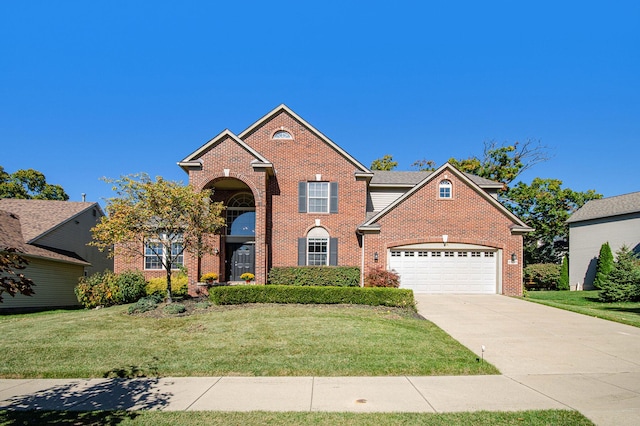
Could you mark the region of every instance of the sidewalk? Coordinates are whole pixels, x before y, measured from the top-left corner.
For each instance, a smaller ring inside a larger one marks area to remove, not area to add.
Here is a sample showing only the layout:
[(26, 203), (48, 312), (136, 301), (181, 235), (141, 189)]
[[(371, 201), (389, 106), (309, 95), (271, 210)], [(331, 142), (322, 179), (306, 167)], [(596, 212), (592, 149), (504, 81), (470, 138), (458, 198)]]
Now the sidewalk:
[(483, 410), (500, 411), (511, 411), (535, 409), (570, 409), (564, 405), (504, 376), (488, 376), (375, 377), (199, 377), (175, 378), (62, 380), (58, 379), (0, 379), (0, 408), (27, 410), (112, 410), (116, 409), (137, 410), (184, 410), (251, 411), (255, 410), (276, 411), (391, 412), (423, 412), (427, 413)]

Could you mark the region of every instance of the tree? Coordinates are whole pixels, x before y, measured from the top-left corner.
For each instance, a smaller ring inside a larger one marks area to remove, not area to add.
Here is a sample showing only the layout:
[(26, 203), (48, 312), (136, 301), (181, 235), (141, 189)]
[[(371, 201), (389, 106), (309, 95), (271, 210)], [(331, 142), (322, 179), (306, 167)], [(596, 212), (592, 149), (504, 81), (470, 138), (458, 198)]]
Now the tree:
[(166, 272), (167, 282), (167, 301), (172, 302), (171, 283), (171, 273), (178, 259), (185, 252), (200, 256), (213, 251), (212, 237), (224, 224), (224, 220), (221, 216), (223, 204), (211, 202), (212, 190), (195, 191), (193, 187), (184, 185), (158, 177), (153, 181), (145, 174), (137, 174), (106, 181), (114, 184), (113, 189), (119, 196), (107, 200), (107, 215), (92, 230), (95, 242), (90, 243), (102, 250), (108, 250), (111, 257), (117, 254), (136, 257), (145, 255), (145, 249), (160, 262)]
[(568, 229), (566, 221), (572, 213), (585, 204), (589, 200), (602, 198), (601, 195), (592, 190), (585, 192), (576, 192), (567, 188), (562, 188), (562, 181), (555, 179), (547, 179), (535, 178), (530, 185), (520, 182), (512, 188), (508, 190), (503, 200), (506, 206), (514, 213), (536, 230), (524, 236), (524, 245), (525, 263), (558, 263), (567, 251)]
[(616, 260), (613, 268), (609, 274), (599, 294), (599, 301), (610, 302), (636, 301), (640, 300), (640, 264), (638, 258), (626, 245), (616, 252)]
[[(508, 185), (522, 173), (535, 165), (548, 159), (546, 147), (528, 140), (522, 143), (516, 142), (511, 145), (498, 145), (495, 141), (485, 142), (482, 159), (474, 156), (464, 159), (451, 158), (447, 161), (463, 172), (469, 173)], [(412, 166), (424, 171), (431, 171), (435, 169), (435, 162), (423, 159), (414, 162)]]
[(15, 248), (5, 248), (0, 254), (0, 303), (4, 302), (2, 293), (6, 292), (13, 297), (19, 293), (26, 296), (31, 296), (35, 293), (32, 288), (35, 285), (31, 279), (27, 278), (24, 274), (18, 271), (25, 269), (28, 264), (27, 259), (20, 255), (20, 251)]
[(388, 154), (381, 158), (374, 160), (371, 164), (371, 170), (388, 171), (395, 169), (398, 165), (397, 161), (393, 161), (393, 157)]
[(569, 261), (567, 255), (563, 256), (561, 269), (560, 276), (558, 280), (557, 287), (558, 290), (570, 290), (569, 275), (569, 267), (568, 263)]
[(593, 284), (596, 289), (602, 289), (607, 281), (608, 277), (614, 266), (614, 259), (612, 251), (610, 246), (608, 242), (604, 242), (601, 246), (597, 262), (595, 278)]
[(33, 199), (58, 200), (67, 201), (69, 197), (61, 186), (47, 183), (44, 174), (34, 169), (25, 169), (19, 170), (12, 174), (6, 173), (1, 165), (0, 168), (0, 198)]

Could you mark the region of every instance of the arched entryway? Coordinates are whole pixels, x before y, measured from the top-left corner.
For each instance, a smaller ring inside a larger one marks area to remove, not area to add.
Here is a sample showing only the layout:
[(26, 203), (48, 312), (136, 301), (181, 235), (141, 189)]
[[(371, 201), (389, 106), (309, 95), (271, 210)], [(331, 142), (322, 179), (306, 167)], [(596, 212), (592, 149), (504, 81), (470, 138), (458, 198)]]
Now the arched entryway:
[(225, 208), (224, 212), (226, 223), (220, 234), (218, 241), (219, 246), (214, 248), (214, 252), (217, 253), (216, 268), (222, 282), (241, 281), (240, 275), (246, 272), (256, 274), (256, 207), (255, 198), (251, 189), (247, 184), (237, 178), (225, 177), (212, 181), (207, 187), (213, 189), (212, 201), (224, 203)]

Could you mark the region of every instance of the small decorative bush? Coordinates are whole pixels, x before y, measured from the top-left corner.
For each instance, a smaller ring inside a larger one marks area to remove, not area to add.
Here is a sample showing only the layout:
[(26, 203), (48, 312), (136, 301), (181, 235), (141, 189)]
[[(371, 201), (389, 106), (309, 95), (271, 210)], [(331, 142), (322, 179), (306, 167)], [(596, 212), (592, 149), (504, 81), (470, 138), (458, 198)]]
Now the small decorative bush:
[(200, 280), (201, 282), (214, 281), (218, 279), (218, 274), (213, 272), (211, 272), (203, 274)]
[(302, 266), (298, 267), (273, 267), (269, 273), (269, 284), (304, 286), (328, 286), (351, 287), (358, 287), (360, 280), (360, 269), (357, 267), (333, 266)]
[[(561, 266), (556, 264), (532, 264), (526, 266), (523, 271), (526, 285), (531, 288), (532, 287), (548, 289), (555, 289), (560, 278), (561, 270)], [(529, 284), (531, 281), (533, 284)]]
[(185, 305), (177, 303), (172, 303), (165, 306), (164, 311), (165, 313), (172, 314), (178, 314), (186, 312), (186, 308)]
[[(188, 292), (188, 278), (186, 274), (182, 272), (172, 274), (171, 284), (172, 290), (172, 294), (176, 296), (186, 296)], [(166, 295), (167, 282), (165, 277), (159, 277), (157, 278), (152, 278), (147, 281), (146, 290), (146, 295), (159, 294)]]
[(144, 277), (140, 271), (127, 271), (117, 275), (116, 280), (116, 284), (119, 290), (119, 298), (118, 303), (133, 303), (146, 295), (146, 282)]
[(240, 275), (240, 278), (245, 281), (249, 281), (254, 280), (255, 276), (253, 273), (252, 273), (247, 272)]
[(370, 268), (369, 271), (365, 277), (364, 284), (365, 287), (383, 287), (398, 288), (400, 284), (399, 276), (394, 270), (390, 271), (386, 270), (381, 267), (377, 267), (373, 268)]
[(384, 306), (408, 308), (415, 310), (415, 303), (413, 291), (405, 289), (315, 286), (298, 286), (267, 285), (263, 286), (240, 286), (216, 287), (210, 290), (209, 297), (214, 304), (221, 305), (227, 305), (251, 303), (316, 304), (358, 304), (376, 306)]
[(158, 303), (154, 297), (146, 297), (139, 299), (136, 303), (129, 306), (128, 311), (129, 314), (142, 313), (156, 309)]
[(122, 299), (117, 283), (117, 276), (112, 272), (107, 270), (102, 273), (96, 273), (88, 277), (80, 277), (79, 284), (75, 287), (74, 291), (79, 302), (86, 308), (94, 308), (100, 306), (110, 306), (118, 304)]

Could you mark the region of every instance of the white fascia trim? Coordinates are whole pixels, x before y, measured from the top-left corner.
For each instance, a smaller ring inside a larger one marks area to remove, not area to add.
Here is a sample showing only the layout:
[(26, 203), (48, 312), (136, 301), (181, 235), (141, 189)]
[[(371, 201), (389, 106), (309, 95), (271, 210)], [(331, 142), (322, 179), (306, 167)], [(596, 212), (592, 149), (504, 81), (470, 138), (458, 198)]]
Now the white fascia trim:
[(283, 110), (300, 122), (311, 131), (314, 133), (339, 153), (363, 172), (368, 173), (372, 173), (369, 169), (363, 165), (332, 141), (326, 136), (289, 108), (285, 104), (281, 104), (261, 118), (238, 135), (239, 138), (242, 139), (260, 125), (277, 113)]
[(437, 169), (424, 179), (373, 217), (362, 225), (365, 226), (375, 223), (378, 219), (386, 214), (432, 180), (446, 169), (457, 176), (460, 179), (467, 183), (469, 187), (475, 190), (478, 194), (497, 208), (514, 222), (516, 226), (525, 229), (530, 229), (525, 223), (485, 191), (478, 185), (448, 162)]

